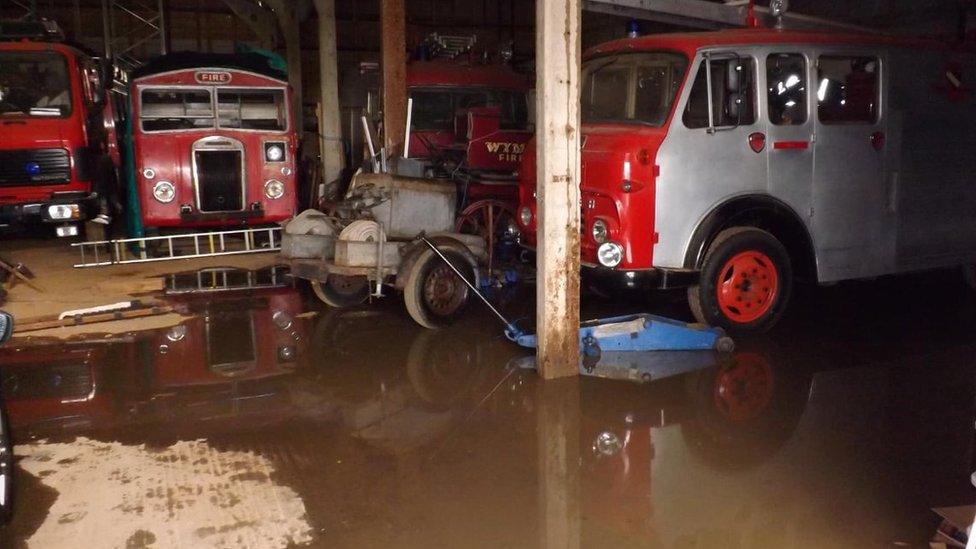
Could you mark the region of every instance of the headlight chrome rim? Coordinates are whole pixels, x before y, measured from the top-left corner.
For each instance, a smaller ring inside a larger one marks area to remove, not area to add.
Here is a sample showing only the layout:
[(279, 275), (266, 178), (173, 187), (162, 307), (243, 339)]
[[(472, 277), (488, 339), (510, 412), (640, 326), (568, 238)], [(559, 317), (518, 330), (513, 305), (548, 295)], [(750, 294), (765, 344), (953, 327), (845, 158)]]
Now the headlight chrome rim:
[(611, 268), (618, 266), (623, 261), (623, 247), (612, 241), (601, 244), (597, 251), (597, 258), (601, 265)]
[(527, 226), (531, 223), (532, 219), (532, 213), (530, 208), (524, 205), (519, 211), (519, 221), (523, 226)]
[(275, 200), (281, 198), (284, 194), (285, 191), (284, 184), (280, 181), (276, 179), (272, 179), (265, 182), (264, 189), (265, 196), (269, 199)]
[(170, 181), (158, 181), (153, 187), (153, 196), (158, 202), (166, 204), (173, 202), (175, 198), (175, 187)]
[(609, 228), (606, 222), (601, 219), (596, 219), (591, 226), (591, 234), (594, 241), (599, 244), (602, 244), (607, 242), (609, 238)]

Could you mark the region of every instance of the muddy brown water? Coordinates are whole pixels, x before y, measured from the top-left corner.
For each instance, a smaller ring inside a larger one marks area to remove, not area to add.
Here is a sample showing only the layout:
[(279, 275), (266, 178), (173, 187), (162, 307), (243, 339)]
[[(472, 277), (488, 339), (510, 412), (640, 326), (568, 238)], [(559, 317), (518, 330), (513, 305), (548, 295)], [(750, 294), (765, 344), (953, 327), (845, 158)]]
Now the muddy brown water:
[[(774, 333), (740, 340), (732, 358), (688, 354), (691, 370), (639, 384), (592, 378), (541, 383), (532, 371), (513, 369), (509, 363), (527, 353), (503, 339), (499, 325), (476, 305), (455, 329), (431, 333), (412, 324), (395, 297), (352, 310), (324, 310), (302, 289), (288, 286), (186, 295), (178, 298), (197, 314), (179, 327), (103, 338), (17, 343), (0, 351), (0, 377), (19, 458), (14, 520), (0, 531), (0, 546), (242, 547), (751, 547), (924, 546), (937, 522), (932, 507), (972, 503), (976, 408), (976, 301), (953, 273), (934, 274), (823, 288), (800, 288), (796, 304)], [(583, 300), (583, 318), (645, 310), (681, 317), (688, 314), (676, 293), (610, 299), (589, 293)], [(495, 296), (512, 317), (531, 316), (533, 287)]]

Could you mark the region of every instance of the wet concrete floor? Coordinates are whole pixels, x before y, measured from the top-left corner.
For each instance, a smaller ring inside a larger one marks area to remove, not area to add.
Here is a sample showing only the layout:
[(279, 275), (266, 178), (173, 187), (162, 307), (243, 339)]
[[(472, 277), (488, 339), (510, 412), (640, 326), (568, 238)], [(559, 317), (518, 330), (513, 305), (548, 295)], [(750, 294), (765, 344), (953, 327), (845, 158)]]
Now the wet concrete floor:
[[(64, 341), (19, 341), (0, 351), (0, 379), (15, 438), (18, 462), (14, 521), (0, 529), (2, 547), (734, 547), (926, 546), (937, 521), (931, 507), (972, 503), (976, 406), (976, 301), (952, 272), (822, 288), (803, 288), (781, 326), (766, 336), (740, 340), (732, 358), (698, 353), (662, 355), (647, 383), (590, 378), (541, 383), (533, 372), (508, 366), (527, 353), (503, 339), (499, 326), (476, 305), (457, 328), (437, 333), (414, 326), (395, 297), (351, 310), (323, 310), (304, 289), (284, 286), (177, 296), (196, 316), (173, 328)], [(585, 297), (584, 318), (642, 310), (687, 317), (680, 294), (657, 294), (653, 299)], [(512, 316), (531, 316), (530, 288), (498, 297)], [(171, 282), (193, 286), (195, 274)]]

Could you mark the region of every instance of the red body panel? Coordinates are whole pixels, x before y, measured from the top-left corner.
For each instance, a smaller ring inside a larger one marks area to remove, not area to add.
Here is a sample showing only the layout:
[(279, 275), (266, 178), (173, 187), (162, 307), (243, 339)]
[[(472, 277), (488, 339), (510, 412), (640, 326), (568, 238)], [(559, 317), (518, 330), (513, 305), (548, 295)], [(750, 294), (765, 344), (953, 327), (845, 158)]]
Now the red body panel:
[(104, 144), (89, 142), (95, 136), (89, 136), (86, 126), (86, 117), (97, 107), (85, 98), (83, 65), (82, 61), (87, 59), (85, 55), (74, 48), (58, 43), (22, 41), (18, 42), (0, 42), (0, 52), (57, 52), (66, 58), (72, 105), (71, 115), (63, 118), (31, 116), (0, 116), (0, 151), (32, 149), (59, 148), (68, 150), (70, 161), (70, 181), (66, 183), (50, 184), (30, 184), (26, 179), (23, 186), (0, 186), (0, 205), (10, 205), (43, 201), (51, 199), (54, 192), (82, 192), (87, 194), (92, 191), (91, 171), (86, 174), (80, 170), (78, 151), (89, 147), (102, 148)]
[[(205, 72), (221, 71), (231, 75), (230, 82), (198, 84), (194, 75), (199, 69), (182, 70), (146, 76), (132, 82), (133, 133), (136, 180), (144, 225), (152, 227), (195, 227), (268, 224), (293, 217), (297, 206), (296, 185), (298, 139), (295, 131), (294, 112), (288, 114), (288, 126), (285, 131), (270, 131), (209, 128), (152, 132), (143, 132), (140, 115), (140, 90), (153, 86), (174, 86), (246, 88), (253, 87), (286, 89), (286, 105), (291, 105), (291, 90), (286, 83), (269, 77), (232, 69), (209, 69)], [(208, 215), (206, 219), (187, 220), (181, 214), (181, 206), (190, 205), (193, 213), (199, 213), (194, 179), (192, 145), (200, 139), (213, 136), (224, 137), (239, 141), (243, 145), (245, 166), (243, 175), (245, 190), (243, 201), (246, 210), (254, 203), (260, 204), (263, 215), (250, 216), (245, 219), (232, 216)], [(286, 162), (264, 162), (264, 143), (268, 141), (286, 142)], [(169, 181), (176, 187), (176, 196), (170, 203), (162, 203), (154, 199), (151, 190), (157, 181)], [(284, 195), (276, 200), (265, 197), (264, 184), (270, 179), (281, 181), (285, 188)], [(151, 168), (156, 174), (150, 181), (142, 175), (145, 168)], [(291, 171), (288, 175), (282, 172), (283, 167)]]

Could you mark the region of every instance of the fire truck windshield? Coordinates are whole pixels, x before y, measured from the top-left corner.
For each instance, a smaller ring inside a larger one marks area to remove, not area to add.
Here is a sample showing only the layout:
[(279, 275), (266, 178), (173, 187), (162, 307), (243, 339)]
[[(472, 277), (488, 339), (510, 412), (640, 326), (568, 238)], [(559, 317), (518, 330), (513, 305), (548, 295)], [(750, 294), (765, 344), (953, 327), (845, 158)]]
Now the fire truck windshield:
[(71, 113), (71, 92), (66, 59), (63, 55), (55, 52), (14, 52), (0, 52), (0, 116), (65, 117)]
[(525, 130), (528, 125), (528, 112), (526, 94), (520, 91), (449, 87), (438, 88), (412, 88), (409, 93), (413, 101), (412, 126), (414, 130), (423, 131), (450, 130), (454, 128), (454, 119), (458, 110), (476, 107), (497, 106), (501, 109), (500, 128), (507, 130)]
[(585, 62), (583, 68), (583, 86), (581, 94), (581, 118), (584, 123), (609, 122), (641, 123), (659, 127), (664, 124), (687, 68), (687, 59), (680, 54), (658, 52), (654, 53), (628, 53), (597, 58)]

